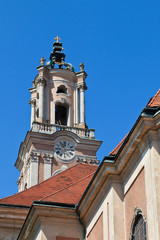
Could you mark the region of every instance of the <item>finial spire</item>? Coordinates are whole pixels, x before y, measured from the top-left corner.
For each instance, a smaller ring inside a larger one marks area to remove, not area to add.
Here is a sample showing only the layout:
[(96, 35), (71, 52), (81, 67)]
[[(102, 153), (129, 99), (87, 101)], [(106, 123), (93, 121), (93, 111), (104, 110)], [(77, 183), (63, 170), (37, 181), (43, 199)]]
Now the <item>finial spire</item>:
[(46, 59), (43, 57), (41, 57), (40, 62), (41, 65), (44, 66)]
[(81, 71), (84, 71), (84, 64), (82, 63), (81, 62), (79, 66)]
[[(61, 70), (65, 65), (66, 69), (74, 72), (74, 68), (72, 64), (70, 63), (66, 63), (65, 60), (65, 55), (62, 51), (63, 49), (62, 44), (63, 43), (58, 41), (61, 40), (57, 35), (54, 39), (55, 40), (56, 40), (53, 44), (53, 51), (51, 53), (50, 57), (50, 61), (46, 63), (46, 67), (53, 69), (54, 69), (55, 64), (59, 64), (58, 65)], [(43, 65), (43, 59), (41, 60), (42, 64), (40, 65)]]
[(53, 43), (53, 50), (50, 56), (51, 64), (51, 68), (54, 68), (55, 63), (59, 65), (59, 68), (63, 68), (63, 66), (65, 59), (65, 54), (61, 52), (63, 50), (62, 43), (58, 41), (61, 39), (57, 36), (53, 39), (57, 40)]

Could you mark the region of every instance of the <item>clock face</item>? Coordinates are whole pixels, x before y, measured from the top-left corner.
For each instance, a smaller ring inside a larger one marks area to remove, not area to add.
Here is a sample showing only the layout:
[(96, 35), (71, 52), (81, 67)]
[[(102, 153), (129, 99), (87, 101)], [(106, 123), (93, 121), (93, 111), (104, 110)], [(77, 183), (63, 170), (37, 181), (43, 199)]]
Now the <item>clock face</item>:
[(63, 140), (59, 142), (55, 145), (54, 151), (55, 149), (55, 153), (60, 159), (65, 160), (69, 160), (73, 158), (75, 154), (75, 150), (74, 146), (71, 142), (64, 140)]

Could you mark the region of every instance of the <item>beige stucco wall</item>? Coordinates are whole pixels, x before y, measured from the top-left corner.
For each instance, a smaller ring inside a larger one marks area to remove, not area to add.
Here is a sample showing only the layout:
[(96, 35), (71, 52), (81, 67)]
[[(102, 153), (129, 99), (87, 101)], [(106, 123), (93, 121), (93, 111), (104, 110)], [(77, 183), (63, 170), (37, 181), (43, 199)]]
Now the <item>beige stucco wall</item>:
[(160, 224), (159, 215), (159, 210), (160, 210), (159, 206), (160, 202), (159, 198), (160, 168), (160, 155), (159, 148), (160, 144), (159, 137), (159, 132), (154, 132), (150, 131), (144, 138), (141, 142), (138, 150), (133, 154), (131, 158), (130, 173), (127, 177), (124, 186), (124, 192), (127, 198), (127, 193), (130, 194), (130, 201), (128, 200), (130, 208), (126, 207), (125, 211), (126, 221), (126, 239), (128, 237), (131, 225), (131, 220), (134, 214), (134, 207), (136, 206), (139, 208), (141, 208), (145, 216), (147, 223), (147, 239), (151, 240), (154, 239), (160, 239), (159, 224)]
[(39, 159), (38, 175), (38, 183), (42, 183), (40, 182), (44, 181), (44, 161), (43, 156), (40, 156)]
[(147, 216), (146, 201), (145, 181), (145, 173), (144, 168), (143, 168), (132, 184), (127, 192), (126, 191), (125, 198), (125, 217), (126, 235), (126, 239), (129, 239), (130, 230), (132, 221), (134, 214), (134, 207), (138, 207), (138, 208), (142, 209), (143, 212), (145, 216)]
[(78, 220), (77, 221), (69, 219), (64, 219), (48, 217), (47, 216), (45, 217), (40, 217), (40, 219), (41, 227), (39, 232), (38, 235), (34, 236), (34, 240), (56, 240), (57, 235), (58, 236), (61, 237), (65, 237), (78, 239), (81, 240), (83, 239), (82, 232), (82, 227)]
[[(98, 195), (86, 216), (84, 220), (87, 228), (87, 232), (86, 235), (89, 236), (96, 223), (100, 217), (101, 215), (103, 219), (103, 238), (106, 240), (110, 240), (115, 239), (120, 240), (124, 239), (124, 221), (123, 200), (123, 190), (119, 182), (117, 181), (112, 183), (112, 187), (109, 187), (109, 185), (105, 183), (103, 187), (100, 191)], [(98, 239), (98, 234), (95, 239), (99, 240)], [(98, 233), (98, 231), (95, 232)]]
[[(129, 240), (130, 229), (134, 214), (134, 207), (141, 208), (147, 222), (147, 239), (152, 240), (160, 240), (160, 235), (159, 231), (160, 227), (160, 190), (159, 186), (160, 182), (160, 150), (159, 131), (155, 132), (149, 131), (144, 137), (134, 151), (127, 160), (125, 167), (119, 176), (114, 176), (107, 178), (88, 210), (83, 217), (87, 230), (87, 236), (90, 235), (100, 216), (103, 214), (103, 232), (105, 240)], [(92, 196), (91, 191), (88, 195)], [(99, 181), (97, 177), (97, 182)]]
[(155, 133), (151, 135), (150, 134), (149, 143), (149, 156), (146, 160), (145, 167), (145, 173), (146, 193), (147, 207), (147, 211), (148, 231), (148, 238), (149, 240), (156, 239), (156, 240), (160, 239), (160, 195), (160, 154), (159, 150), (160, 144), (159, 137), (159, 133), (155, 135)]
[(93, 227), (87, 237), (88, 240), (97, 240), (98, 237), (98, 240), (101, 240), (105, 239), (103, 237), (103, 213), (102, 213)]
[(29, 210), (30, 209), (16, 208), (14, 206), (10, 207), (4, 206), (0, 206), (0, 240), (16, 240), (19, 233)]

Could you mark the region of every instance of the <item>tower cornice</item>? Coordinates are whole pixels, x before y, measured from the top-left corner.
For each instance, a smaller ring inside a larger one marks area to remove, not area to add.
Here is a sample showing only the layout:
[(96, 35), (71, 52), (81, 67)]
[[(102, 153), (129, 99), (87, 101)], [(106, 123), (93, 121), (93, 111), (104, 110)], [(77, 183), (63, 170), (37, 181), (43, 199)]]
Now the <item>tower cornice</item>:
[(79, 77), (81, 77), (82, 75), (83, 79), (86, 79), (88, 75), (87, 74), (85, 71), (79, 71), (81, 72), (76, 72), (76, 76)]

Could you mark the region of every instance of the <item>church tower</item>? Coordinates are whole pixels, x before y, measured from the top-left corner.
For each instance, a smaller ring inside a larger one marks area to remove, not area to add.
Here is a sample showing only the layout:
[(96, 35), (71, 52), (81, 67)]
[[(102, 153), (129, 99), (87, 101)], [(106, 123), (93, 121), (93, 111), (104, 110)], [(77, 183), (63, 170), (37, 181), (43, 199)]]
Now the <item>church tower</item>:
[(72, 64), (65, 62), (65, 54), (62, 52), (63, 48), (59, 38), (57, 36), (53, 45), (53, 50), (50, 56), (50, 60), (45, 64), (45, 60), (42, 56), (40, 60), (40, 66), (37, 66), (38, 74), (33, 81), (33, 86), (29, 89), (31, 94), (30, 104), (31, 106), (31, 129), (27, 133), (24, 142), (21, 143), (17, 160), (15, 164), (16, 168), (20, 171), (20, 176), (18, 180), (18, 187), (19, 191), (29, 188), (70, 167), (81, 162), (92, 164), (98, 164), (96, 153), (102, 142), (95, 139), (95, 129), (88, 129), (85, 118), (85, 92), (87, 89), (86, 82), (85, 82), (87, 75), (84, 69), (83, 63), (80, 64), (80, 71), (75, 73)]

